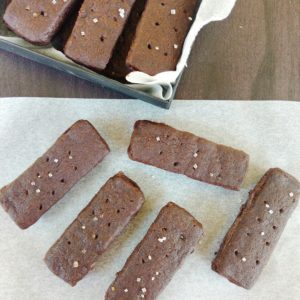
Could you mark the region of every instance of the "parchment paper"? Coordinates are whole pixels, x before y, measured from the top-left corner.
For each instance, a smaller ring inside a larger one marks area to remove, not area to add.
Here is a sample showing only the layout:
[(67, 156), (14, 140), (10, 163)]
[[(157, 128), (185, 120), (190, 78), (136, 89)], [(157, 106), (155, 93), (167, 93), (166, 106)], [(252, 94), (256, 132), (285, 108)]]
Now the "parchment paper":
[[(275, 300), (299, 300), (300, 292), (299, 280), (300, 276), (300, 206), (296, 209), (269, 263), (253, 289), (248, 291), (233, 285), (210, 269), (211, 260), (226, 232), (238, 213), (240, 205), (247, 199), (247, 193), (268, 168), (279, 166), (300, 179), (299, 155), (300, 151), (300, 103), (276, 102), (243, 102), (175, 101), (170, 111), (163, 110), (139, 101), (129, 100), (101, 100), (23, 99), (17, 100), (0, 98), (0, 187), (12, 181), (52, 144), (59, 135), (75, 121), (82, 118), (91, 121), (107, 141), (112, 151), (106, 159), (72, 189), (65, 197), (28, 230), (21, 231), (0, 207), (0, 300), (84, 300), (103, 299), (105, 291), (114, 278), (115, 273), (121, 269), (128, 256), (143, 236), (163, 205), (171, 200), (186, 208), (204, 224), (205, 237), (194, 253), (187, 258), (183, 266), (176, 274), (171, 282), (161, 295), (159, 300), (194, 300), (198, 299), (213, 300)], [(97, 263), (94, 271), (88, 274), (76, 287), (72, 288), (49, 271), (43, 261), (43, 257), (48, 249), (109, 177), (118, 172), (120, 169), (140, 185), (146, 196), (146, 202), (141, 212), (122, 236)], [(133, 125), (137, 119), (148, 119), (165, 122), (180, 129), (186, 130), (211, 140), (245, 150), (251, 157), (250, 168), (242, 190), (235, 192), (198, 182), (181, 175), (174, 174), (129, 160), (126, 153)]]
[[(178, 63), (175, 71), (162, 72), (154, 76), (150, 76), (141, 72), (131, 72), (126, 78), (132, 88), (146, 92), (154, 96), (165, 100), (169, 100), (173, 93), (173, 86), (179, 76), (187, 65), (187, 61), (194, 42), (198, 34), (203, 27), (211, 22), (225, 20), (231, 12), (237, 0), (202, 0), (201, 4), (185, 41), (181, 57)], [(36, 46), (29, 43), (18, 37), (12, 36), (0, 36), (0, 38), (11, 42), (44, 55), (69, 64), (78, 66), (78, 67), (86, 70), (88, 69), (70, 60), (61, 52), (55, 49), (51, 46)], [(88, 70), (90, 72), (94, 71)]]

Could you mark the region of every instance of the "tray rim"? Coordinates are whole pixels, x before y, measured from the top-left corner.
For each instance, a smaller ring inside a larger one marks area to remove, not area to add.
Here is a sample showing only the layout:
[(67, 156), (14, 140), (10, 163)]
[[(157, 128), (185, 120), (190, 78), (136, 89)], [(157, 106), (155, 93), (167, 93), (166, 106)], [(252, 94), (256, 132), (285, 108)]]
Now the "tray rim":
[(173, 94), (169, 100), (164, 100), (141, 91), (136, 90), (124, 84), (100, 74), (81, 69), (79, 66), (73, 65), (63, 62), (26, 48), (7, 40), (0, 38), (0, 49), (14, 54), (30, 60), (50, 67), (87, 81), (88, 81), (106, 88), (108, 88), (136, 99), (144, 101), (162, 108), (169, 109), (175, 97), (176, 92), (181, 79), (182, 73), (181, 73), (173, 87)]

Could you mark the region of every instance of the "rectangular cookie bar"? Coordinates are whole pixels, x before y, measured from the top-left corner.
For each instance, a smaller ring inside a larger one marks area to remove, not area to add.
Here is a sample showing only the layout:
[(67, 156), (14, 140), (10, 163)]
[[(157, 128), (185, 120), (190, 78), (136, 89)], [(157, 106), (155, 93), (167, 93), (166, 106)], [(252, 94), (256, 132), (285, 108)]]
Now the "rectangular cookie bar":
[(83, 209), (79, 215), (47, 253), (45, 259), (46, 264), (53, 273), (68, 283), (73, 286), (87, 274), (92, 269), (98, 258), (122, 232), (126, 226), (139, 211), (144, 201), (144, 197), (142, 192), (135, 182), (131, 180), (122, 173), (119, 173), (113, 177), (111, 177), (90, 202), (87, 207)]
[(83, 4), (71, 35), (64, 49), (66, 56), (78, 63), (99, 71), (104, 70), (110, 59), (118, 39), (122, 33), (129, 15), (136, 0), (118, 0), (114, 1), (100, 0), (84, 0)]
[(149, 300), (155, 299), (171, 280), (174, 274), (181, 265), (187, 255), (193, 252), (195, 247), (203, 235), (202, 225), (191, 215), (187, 211), (173, 203), (168, 203), (160, 212), (156, 219), (149, 229), (143, 240), (137, 246), (126, 262), (122, 270), (118, 272), (116, 278), (107, 291), (105, 299), (108, 300), (120, 299), (125, 300), (142, 299), (144, 298)]
[(144, 72), (150, 75), (155, 75), (161, 72), (175, 70), (182, 51), (183, 45), (200, 2), (199, 0), (166, 0), (162, 1), (152, 0), (148, 0), (142, 16), (137, 28), (136, 33), (127, 58), (126, 62), (128, 66), (135, 70)]
[(212, 269), (235, 284), (244, 288), (249, 289), (253, 286), (267, 263), (287, 223), (299, 200), (300, 192), (300, 183), (292, 176), (279, 169), (270, 169), (262, 178), (256, 186), (250, 193), (249, 198), (246, 204), (242, 206), (240, 213), (225, 237), (218, 253), (212, 264)]
[(71, 11), (80, 0), (12, 0), (6, 10), (3, 18), (7, 26), (18, 35), (28, 41), (34, 44), (41, 45), (49, 44), (52, 39), (61, 27)]
[(58, 201), (84, 176), (93, 168), (104, 159), (104, 158), (110, 151), (108, 146), (104, 140), (96, 130), (88, 121), (80, 120), (71, 126), (66, 132), (62, 134), (51, 148), (21, 175), (14, 181), (0, 190), (0, 202), (3, 207), (20, 228), (25, 229), (33, 224)]
[(105, 74), (106, 74), (110, 77), (120, 79), (125, 79), (126, 75), (130, 73), (131, 69), (126, 65), (126, 59), (135, 34), (136, 28), (141, 16), (145, 6), (146, 0), (140, 0), (136, 1), (133, 7), (124, 30), (117, 43), (115, 49), (111, 58), (105, 70)]
[(245, 176), (248, 167), (249, 157), (246, 153), (226, 146), (217, 144), (189, 133), (177, 130), (165, 124), (148, 121), (137, 121), (134, 126), (134, 130), (128, 150), (128, 154), (131, 159), (169, 171), (182, 174), (194, 179), (226, 188), (234, 190), (239, 190)]

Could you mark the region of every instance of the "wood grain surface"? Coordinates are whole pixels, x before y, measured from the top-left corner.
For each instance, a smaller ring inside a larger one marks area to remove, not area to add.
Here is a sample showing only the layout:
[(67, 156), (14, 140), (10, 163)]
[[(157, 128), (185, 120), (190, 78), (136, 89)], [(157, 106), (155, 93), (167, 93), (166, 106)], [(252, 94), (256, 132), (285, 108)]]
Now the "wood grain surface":
[[(210, 24), (200, 33), (190, 57), (188, 67), (184, 74), (176, 95), (176, 99), (236, 99), (249, 100), (253, 99), (266, 100), (273, 99), (300, 100), (300, 0), (238, 0), (234, 11), (226, 21)], [(0, 97), (18, 96), (41, 97), (120, 98), (125, 98), (125, 96), (63, 73), (5, 52), (0, 50)]]

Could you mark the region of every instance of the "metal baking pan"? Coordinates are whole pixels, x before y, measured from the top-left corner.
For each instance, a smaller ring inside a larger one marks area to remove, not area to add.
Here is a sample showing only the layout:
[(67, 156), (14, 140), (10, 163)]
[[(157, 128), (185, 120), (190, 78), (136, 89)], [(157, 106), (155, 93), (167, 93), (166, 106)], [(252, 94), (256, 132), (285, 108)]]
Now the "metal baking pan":
[[(88, 81), (99, 85), (103, 87), (106, 87), (134, 98), (142, 100), (163, 108), (169, 109), (171, 105), (172, 101), (175, 97), (176, 92), (181, 76), (177, 80), (175, 84), (172, 96), (170, 100), (163, 100), (148, 94), (146, 92), (138, 91), (125, 84), (118, 81), (80, 67), (81, 66), (71, 65), (54, 59), (30, 49), (21, 46), (6, 40), (0, 39), (0, 49), (7, 51), (28, 59), (48, 66)], [(6, 5), (6, 1), (0, 0), (0, 36), (4, 36), (11, 37), (16, 36), (10, 31), (9, 31), (3, 22), (3, 17)]]

